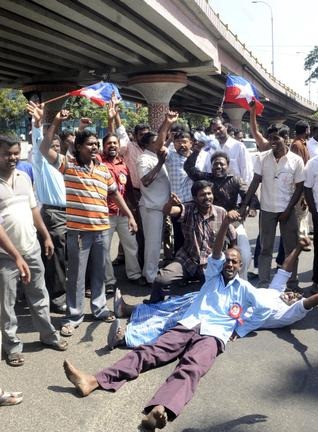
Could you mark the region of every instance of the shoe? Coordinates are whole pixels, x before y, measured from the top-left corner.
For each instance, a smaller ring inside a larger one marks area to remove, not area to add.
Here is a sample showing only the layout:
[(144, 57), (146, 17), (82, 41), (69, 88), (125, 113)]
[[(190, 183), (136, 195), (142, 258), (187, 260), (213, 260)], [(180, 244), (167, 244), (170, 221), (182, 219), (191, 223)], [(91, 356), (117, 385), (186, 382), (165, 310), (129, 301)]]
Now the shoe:
[(113, 294), (114, 294), (115, 291), (117, 287), (115, 284), (109, 284), (105, 286), (105, 291), (106, 295)]
[(68, 342), (64, 339), (60, 339), (60, 340), (51, 344), (49, 344), (42, 342), (42, 346), (43, 345), (46, 347), (51, 348), (57, 351), (66, 351), (68, 347)]
[(66, 311), (67, 307), (66, 304), (58, 305), (51, 303), (50, 307), (50, 311), (55, 313), (62, 314), (64, 315)]
[(145, 277), (142, 276), (136, 279), (128, 279), (128, 281), (132, 284), (140, 286), (150, 286), (153, 284), (149, 284), (145, 278)]

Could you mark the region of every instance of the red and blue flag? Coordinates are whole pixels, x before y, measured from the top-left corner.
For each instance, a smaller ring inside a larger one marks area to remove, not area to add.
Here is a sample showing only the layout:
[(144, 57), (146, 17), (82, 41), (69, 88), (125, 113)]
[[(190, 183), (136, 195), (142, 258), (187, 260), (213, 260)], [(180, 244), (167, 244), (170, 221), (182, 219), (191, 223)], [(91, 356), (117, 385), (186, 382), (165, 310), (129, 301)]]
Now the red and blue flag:
[(249, 82), (245, 79), (239, 76), (229, 75), (227, 77), (225, 95), (224, 102), (229, 102), (238, 105), (247, 110), (251, 110), (249, 104), (251, 101), (255, 101), (256, 111), (256, 115), (261, 115), (264, 108), (264, 106), (259, 100), (259, 95), (254, 85)]
[(113, 93), (115, 93), (116, 98), (120, 101), (121, 97), (117, 86), (112, 83), (106, 82), (100, 82), (93, 85), (76, 90), (68, 93), (69, 96), (78, 96), (85, 97), (100, 106), (103, 106), (109, 102), (110, 102)]

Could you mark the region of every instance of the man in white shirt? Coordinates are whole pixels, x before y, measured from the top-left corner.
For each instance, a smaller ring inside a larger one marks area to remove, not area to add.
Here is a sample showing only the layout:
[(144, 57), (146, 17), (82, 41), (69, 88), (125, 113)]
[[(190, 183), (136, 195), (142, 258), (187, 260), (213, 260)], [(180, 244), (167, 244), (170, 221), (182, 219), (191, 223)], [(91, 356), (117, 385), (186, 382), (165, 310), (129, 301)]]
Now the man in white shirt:
[(158, 133), (149, 132), (142, 137), (142, 144), (145, 149), (143, 153), (137, 158), (137, 169), (140, 180), (141, 200), (140, 198), (139, 206), (145, 240), (145, 245), (143, 275), (146, 279), (148, 283), (152, 283), (157, 275), (160, 256), (163, 222), (163, 214), (162, 210), (164, 205), (168, 200), (170, 196), (170, 183), (167, 170), (164, 164), (167, 156), (167, 149), (163, 146), (171, 125), (176, 121), (178, 117), (177, 113), (169, 112), (166, 117)]
[(312, 218), (314, 233), (313, 243), (314, 247), (313, 272), (312, 278), (313, 284), (311, 289), (313, 293), (318, 293), (318, 155), (309, 160), (305, 168), (305, 179), (304, 188), (305, 198), (310, 212), (312, 216)]
[[(268, 287), (269, 283), (273, 249), (277, 224), (279, 224), (285, 252), (287, 256), (296, 246), (298, 239), (298, 226), (294, 208), (299, 199), (303, 189), (304, 175), (304, 165), (303, 161), (300, 157), (289, 150), (278, 131), (269, 135), (269, 142), (272, 149), (259, 154), (255, 161), (254, 170), (254, 177), (241, 207), (242, 214), (246, 211), (246, 207), (261, 182), (260, 217), (260, 236), (261, 250), (259, 258), (259, 287)], [(292, 290), (298, 290), (297, 269), (297, 264), (296, 262), (291, 279), (288, 282), (288, 288)]]
[(307, 142), (307, 149), (311, 158), (312, 158), (318, 155), (318, 126), (314, 126), (311, 131), (312, 136), (311, 137)]
[(211, 120), (211, 130), (214, 134), (220, 145), (220, 150), (228, 154), (230, 161), (229, 168), (229, 172), (235, 176), (240, 178), (244, 181), (249, 185), (253, 177), (253, 165), (252, 160), (245, 146), (241, 142), (234, 139), (228, 135), (226, 127), (223, 122), (222, 118), (216, 118)]

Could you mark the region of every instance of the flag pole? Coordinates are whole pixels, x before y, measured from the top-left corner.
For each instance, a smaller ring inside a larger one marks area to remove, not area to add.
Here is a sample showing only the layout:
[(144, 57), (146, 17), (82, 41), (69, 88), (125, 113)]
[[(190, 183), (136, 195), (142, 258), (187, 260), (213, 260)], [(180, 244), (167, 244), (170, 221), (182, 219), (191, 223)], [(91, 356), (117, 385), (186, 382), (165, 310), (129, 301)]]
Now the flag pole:
[(69, 94), (70, 93), (65, 93), (67, 94), (64, 94), (60, 96), (44, 101), (43, 104), (44, 105), (57, 100), (67, 97)]

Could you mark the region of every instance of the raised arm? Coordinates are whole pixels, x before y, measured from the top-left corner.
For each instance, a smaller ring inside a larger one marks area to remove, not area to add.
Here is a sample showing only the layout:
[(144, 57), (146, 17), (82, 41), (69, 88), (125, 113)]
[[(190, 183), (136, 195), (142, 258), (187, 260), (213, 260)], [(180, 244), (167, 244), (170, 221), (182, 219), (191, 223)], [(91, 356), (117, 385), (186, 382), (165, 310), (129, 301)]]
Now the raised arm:
[(177, 121), (179, 115), (177, 112), (169, 111), (166, 115), (164, 120), (162, 124), (159, 129), (157, 138), (155, 142), (155, 150), (158, 151), (163, 147), (166, 141), (168, 134), (173, 123)]
[(154, 168), (152, 169), (140, 179), (143, 185), (146, 187), (153, 183), (161, 169), (167, 157), (167, 149), (163, 146), (157, 153), (158, 158), (158, 162)]
[(251, 101), (249, 105), (250, 105), (250, 126), (252, 135), (256, 142), (259, 151), (265, 151), (270, 149), (270, 146), (268, 141), (262, 134), (259, 130), (258, 127), (256, 117), (256, 108), (255, 101)]
[(201, 150), (204, 146), (205, 144), (202, 142), (196, 142), (193, 146), (192, 153), (187, 159), (184, 164), (184, 169), (187, 174), (191, 180), (195, 181), (198, 180), (209, 180), (211, 176), (211, 174), (206, 172), (203, 172), (196, 167), (196, 162), (198, 157)]
[(60, 110), (56, 115), (51, 125), (47, 131), (40, 146), (40, 150), (43, 155), (49, 162), (53, 164), (57, 158), (57, 152), (52, 149), (51, 146), (54, 136), (60, 128), (61, 123), (69, 118), (69, 111), (65, 110)]
[(217, 234), (213, 248), (213, 253), (212, 255), (214, 259), (220, 259), (222, 254), (224, 243), (229, 227), (230, 224), (241, 219), (241, 217), (240, 213), (235, 210), (230, 210), (226, 215), (222, 222), (221, 226)]

